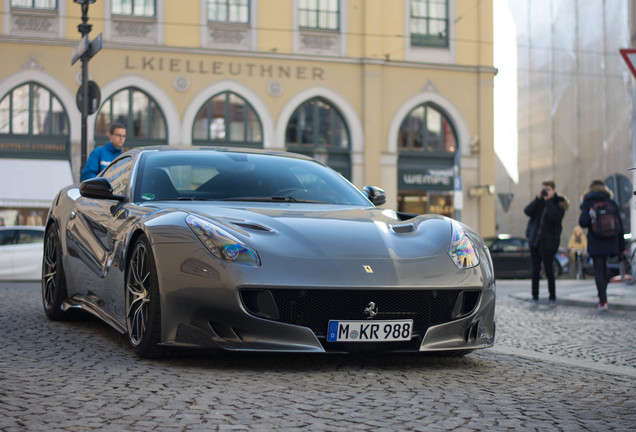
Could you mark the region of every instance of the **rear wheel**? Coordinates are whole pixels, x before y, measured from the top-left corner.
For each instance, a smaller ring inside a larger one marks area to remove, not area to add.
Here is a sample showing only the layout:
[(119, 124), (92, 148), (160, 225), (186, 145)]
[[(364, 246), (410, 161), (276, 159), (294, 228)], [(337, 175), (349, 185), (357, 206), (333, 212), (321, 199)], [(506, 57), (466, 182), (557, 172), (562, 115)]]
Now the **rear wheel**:
[(62, 261), (62, 254), (59, 234), (57, 225), (54, 223), (48, 227), (45, 237), (42, 270), (42, 294), (43, 306), (45, 313), (49, 319), (54, 321), (66, 319), (68, 317), (68, 313), (62, 310), (62, 303), (67, 297), (66, 281)]
[(161, 315), (158, 282), (156, 268), (150, 245), (146, 237), (142, 235), (137, 240), (132, 250), (126, 271), (125, 299), (127, 332), (129, 343), (137, 355), (143, 358), (162, 358), (172, 353), (172, 348), (163, 347), (158, 345), (161, 337)]
[(621, 278), (624, 283), (629, 285), (633, 285), (636, 281), (636, 248), (634, 242), (630, 242), (627, 248), (624, 259), (619, 261), (619, 266)]

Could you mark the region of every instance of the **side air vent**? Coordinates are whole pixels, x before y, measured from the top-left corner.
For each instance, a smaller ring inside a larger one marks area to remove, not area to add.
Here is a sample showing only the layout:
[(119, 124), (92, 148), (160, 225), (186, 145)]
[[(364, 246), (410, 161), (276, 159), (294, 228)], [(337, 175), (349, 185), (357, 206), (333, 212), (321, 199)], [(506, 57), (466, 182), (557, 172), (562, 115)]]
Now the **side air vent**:
[(455, 303), (452, 314), (452, 318), (455, 319), (468, 315), (473, 312), (477, 305), (480, 298), (481, 292), (478, 290), (465, 290), (460, 292)]

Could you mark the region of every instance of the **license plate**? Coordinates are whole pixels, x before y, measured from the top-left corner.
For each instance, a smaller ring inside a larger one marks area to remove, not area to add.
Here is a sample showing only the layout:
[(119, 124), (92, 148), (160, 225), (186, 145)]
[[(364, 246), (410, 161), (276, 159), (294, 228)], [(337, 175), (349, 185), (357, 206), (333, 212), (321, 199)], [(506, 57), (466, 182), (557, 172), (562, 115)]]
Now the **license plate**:
[(330, 342), (378, 342), (401, 341), (406, 341), (411, 339), (413, 324), (413, 320), (375, 321), (364, 320), (344, 321), (331, 320), (329, 323), (327, 339)]

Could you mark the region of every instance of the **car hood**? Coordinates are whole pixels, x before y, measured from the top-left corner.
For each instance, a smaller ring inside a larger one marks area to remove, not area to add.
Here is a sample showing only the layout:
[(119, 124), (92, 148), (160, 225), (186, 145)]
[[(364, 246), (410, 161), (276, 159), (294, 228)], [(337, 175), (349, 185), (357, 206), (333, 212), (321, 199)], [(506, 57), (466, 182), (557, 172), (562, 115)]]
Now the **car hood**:
[[(451, 231), (449, 219), (437, 215), (419, 216), (403, 221), (395, 211), (371, 207), (365, 208), (354, 206), (320, 205), (316, 204), (256, 203), (248, 207), (197, 203), (179, 206), (179, 213), (198, 215), (224, 227), (259, 252), (270, 251), (286, 255), (328, 259), (360, 257), (369, 258), (410, 258), (446, 254), (450, 243)], [(155, 204), (160, 213), (177, 211), (167, 203)]]
[[(270, 275), (275, 275), (276, 283), (292, 285), (302, 280), (324, 285), (401, 286), (420, 286), (428, 283), (439, 286), (481, 285), (481, 271), (477, 268), (459, 272), (448, 253), (451, 237), (451, 219), (436, 215), (423, 215), (404, 220), (393, 211), (378, 208), (311, 204), (257, 203), (248, 207), (194, 203), (171, 208), (169, 203), (153, 203), (155, 221), (147, 221), (147, 225), (155, 225), (153, 240), (162, 243), (184, 243), (192, 241), (193, 232), (184, 222), (186, 215), (192, 214), (206, 219), (226, 229), (258, 253), (262, 270), (267, 269)], [(262, 283), (263, 278), (259, 273), (250, 283)], [(243, 276), (250, 280), (247, 269)]]

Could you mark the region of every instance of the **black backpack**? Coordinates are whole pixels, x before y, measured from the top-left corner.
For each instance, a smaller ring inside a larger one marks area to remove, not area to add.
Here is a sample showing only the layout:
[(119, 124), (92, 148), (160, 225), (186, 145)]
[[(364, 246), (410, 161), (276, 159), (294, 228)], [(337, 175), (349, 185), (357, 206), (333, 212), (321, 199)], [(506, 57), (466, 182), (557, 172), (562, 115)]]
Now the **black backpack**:
[(620, 233), (620, 224), (616, 207), (608, 201), (599, 201), (594, 204), (591, 209), (592, 219), (592, 232), (599, 237), (614, 237)]

